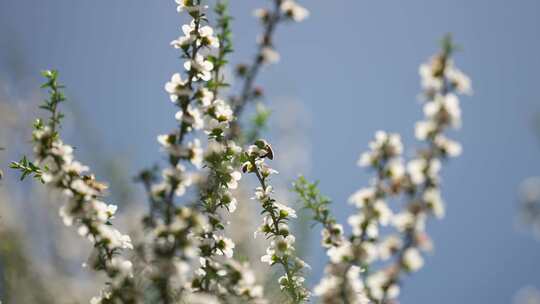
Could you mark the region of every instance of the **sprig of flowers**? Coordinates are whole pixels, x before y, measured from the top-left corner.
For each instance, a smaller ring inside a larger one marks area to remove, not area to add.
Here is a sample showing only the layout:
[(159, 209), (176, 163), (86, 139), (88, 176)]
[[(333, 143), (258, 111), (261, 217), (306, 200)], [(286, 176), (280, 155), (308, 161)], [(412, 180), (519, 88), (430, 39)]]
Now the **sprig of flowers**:
[[(208, 23), (205, 10), (200, 1), (177, 1), (179, 11), (186, 11), (193, 19), (190, 24), (182, 27), (184, 35), (173, 41), (171, 45), (183, 52), (183, 57), (187, 59), (184, 65), (188, 76), (187, 80), (183, 80), (179, 73), (175, 74), (165, 86), (173, 102), (181, 108), (175, 117), (181, 123), (178, 132), (160, 136), (158, 139), (169, 155), (170, 168), (163, 171), (164, 182), (152, 186), (151, 205), (165, 205), (163, 216), (165, 227), (169, 227), (169, 209), (176, 210), (172, 193), (183, 195), (191, 183), (193, 174), (188, 174), (180, 161), (184, 160), (199, 168), (203, 165), (209, 169), (209, 178), (204, 180), (205, 187), (201, 189), (200, 204), (195, 204), (196, 209), (190, 212), (206, 218), (203, 228), (189, 234), (191, 248), (171, 248), (161, 259), (165, 261), (155, 270), (158, 288), (161, 292), (163, 300), (168, 303), (170, 296), (174, 291), (171, 285), (173, 274), (166, 272), (170, 261), (182, 256), (182, 273), (176, 272), (183, 277), (181, 289), (188, 291), (190, 302), (197, 295), (212, 294), (222, 298), (227, 298), (229, 293), (259, 304), (262, 299), (262, 287), (256, 285), (246, 265), (227, 260), (223, 262), (219, 259), (221, 255), (231, 260), (235, 246), (232, 240), (223, 235), (224, 224), (218, 211), (221, 209), (233, 212), (236, 207), (236, 201), (229, 190), (235, 189), (242, 174), (233, 168), (235, 159), (240, 150), (232, 141), (225, 141), (224, 134), (233, 118), (230, 106), (217, 96), (219, 89), (227, 85), (224, 81), (221, 69), (227, 62), (226, 55), (232, 51), (230, 24), (231, 17), (227, 13), (227, 6), (225, 2), (219, 2), (216, 6), (217, 22), (220, 32), (214, 37), (214, 31)], [(209, 141), (209, 149), (205, 152), (196, 138), (183, 146), (183, 139), (194, 129), (204, 129)], [(192, 279), (188, 279), (187, 261), (195, 257), (199, 257), (200, 266), (196, 271)], [(152, 178), (150, 174), (142, 174), (141, 179), (147, 188)], [(193, 253), (186, 257), (185, 250)], [(212, 51), (217, 49), (217, 54), (213, 55)], [(173, 236), (172, 243), (176, 243)]]
[(196, 207), (207, 217), (209, 225), (200, 235), (199, 256), (200, 265), (191, 284), (191, 289), (196, 292), (210, 293), (225, 299), (232, 295), (256, 303), (262, 303), (262, 287), (257, 285), (247, 263), (240, 263), (233, 260), (234, 242), (223, 233), (226, 224), (220, 211), (235, 212), (237, 202), (231, 191), (236, 188), (241, 177), (241, 173), (235, 169), (238, 156), (242, 149), (232, 141), (226, 140), (224, 135), (234, 117), (229, 104), (224, 100), (219, 98), (219, 89), (228, 86), (224, 79), (221, 69), (227, 64), (227, 56), (232, 50), (231, 32), (230, 25), (231, 18), (228, 14), (228, 6), (226, 2), (221, 1), (216, 4), (217, 26), (219, 30), (216, 43), (219, 47), (216, 55), (208, 55), (209, 61), (213, 63), (212, 78), (200, 87), (195, 97), (202, 111), (205, 122), (205, 132), (208, 137), (209, 146), (204, 155), (203, 163), (207, 169), (207, 175), (199, 184), (199, 203)]
[[(448, 36), (443, 42), (443, 51), (434, 57), (429, 64), (425, 64), (420, 67), (425, 100), (424, 109), (426, 119), (417, 123), (415, 131), (417, 139), (426, 141), (427, 147), (419, 151), (417, 156), (405, 165), (402, 159), (403, 146), (399, 135), (378, 131), (370, 145), (370, 150), (362, 155), (358, 164), (363, 167), (370, 167), (377, 173), (370, 187), (361, 189), (351, 196), (350, 201), (359, 209), (359, 213), (351, 216), (348, 221), (352, 228), (352, 236), (339, 244), (333, 244), (328, 251), (330, 262), (324, 277), (315, 289), (315, 293), (320, 297), (323, 303), (336, 303), (336, 298), (342, 303), (388, 303), (399, 295), (401, 273), (418, 271), (424, 264), (421, 251), (431, 250), (432, 244), (424, 229), (426, 220), (431, 214), (441, 218), (444, 214), (444, 208), (439, 188), (439, 172), (442, 160), (460, 155), (461, 146), (444, 135), (444, 131), (449, 128), (458, 128), (461, 122), (459, 102), (454, 92), (465, 94), (471, 93), (470, 79), (454, 66), (450, 57), (455, 48)], [(385, 201), (397, 197), (404, 194), (409, 202), (404, 211), (395, 214)], [(391, 234), (379, 241), (380, 227), (391, 224), (402, 234)], [(371, 267), (377, 260), (385, 261), (391, 259), (395, 260), (390, 265), (370, 273)], [(363, 278), (363, 282), (358, 281), (348, 274), (351, 270)], [(356, 280), (353, 288), (348, 287), (349, 280)], [(350, 294), (364, 295), (351, 300)]]
[[(309, 11), (293, 0), (273, 0), (273, 5), (272, 9), (261, 8), (254, 11), (254, 15), (258, 18), (264, 28), (262, 36), (258, 40), (258, 49), (253, 61), (250, 65), (242, 64), (238, 65), (236, 69), (236, 74), (243, 80), (241, 92), (238, 96), (233, 98), (233, 106), (234, 116), (239, 117), (243, 111), (247, 103), (263, 94), (261, 88), (254, 88), (256, 78), (260, 70), (263, 65), (275, 63), (279, 61), (280, 55), (275, 49), (273, 41), (273, 37), (275, 30), (280, 23), (288, 21), (301, 22), (309, 16)], [(238, 121), (234, 121), (231, 127), (230, 137), (235, 138), (240, 137), (241, 129)]]
[[(403, 149), (403, 145), (399, 134), (377, 131), (374, 139), (369, 145), (370, 151), (363, 153), (358, 162), (358, 166), (371, 168), (376, 175), (372, 182), (372, 186), (361, 189), (350, 197), (349, 202), (355, 205), (359, 212), (347, 219), (353, 230), (351, 238), (353, 244), (358, 248), (363, 248), (366, 256), (359, 260), (357, 255), (355, 263), (360, 263), (365, 269), (363, 276), (366, 286), (366, 294), (372, 301), (379, 301), (382, 297), (381, 289), (372, 285), (373, 280), (369, 272), (371, 263), (378, 259), (386, 259), (385, 251), (391, 251), (396, 244), (390, 242), (393, 238), (388, 238), (380, 243), (379, 237), (381, 226), (389, 226), (394, 215), (392, 211), (386, 202), (394, 195), (400, 194), (406, 185), (405, 178), (405, 168), (401, 156)], [(394, 293), (399, 290), (398, 286), (392, 285), (387, 288)]]
[[(179, 13), (185, 11), (193, 19), (182, 27), (183, 36), (171, 42), (172, 46), (180, 51), (185, 61), (183, 65), (187, 79), (183, 79), (180, 73), (175, 73), (165, 85), (165, 90), (170, 94), (170, 99), (179, 109), (175, 116), (180, 128), (171, 133), (158, 136), (158, 141), (168, 156), (169, 166), (162, 171), (163, 182), (151, 185), (151, 203), (160, 206), (161, 216), (157, 218), (157, 223), (152, 223), (154, 227), (153, 270), (153, 281), (160, 292), (163, 303), (171, 303), (185, 290), (189, 291), (188, 280), (190, 261), (197, 257), (201, 234), (206, 230), (206, 221), (197, 211), (186, 208), (178, 208), (175, 203), (175, 196), (183, 196), (193, 180), (184, 163), (200, 169), (203, 159), (203, 151), (200, 141), (196, 138), (184, 143), (191, 131), (205, 128), (202, 111), (206, 107), (213, 106), (215, 113), (221, 113), (218, 105), (210, 104), (211, 98), (206, 86), (211, 79), (214, 65), (209, 58), (209, 50), (218, 48), (220, 44), (208, 22), (206, 15), (206, 6), (202, 5), (200, 0), (187, 1), (176, 0)], [(184, 221), (192, 222), (194, 227), (186, 227)]]
[(302, 260), (295, 255), (295, 239), (290, 230), (288, 224), (289, 219), (296, 217), (296, 212), (291, 208), (281, 203), (279, 203), (272, 197), (273, 189), (268, 183), (270, 175), (278, 173), (264, 163), (265, 159), (273, 159), (274, 155), (271, 146), (264, 140), (257, 140), (254, 145), (250, 146), (244, 154), (245, 161), (242, 167), (243, 173), (251, 173), (255, 174), (260, 185), (256, 188), (255, 197), (262, 205), (263, 223), (255, 233), (256, 236), (259, 233), (263, 234), (271, 241), (265, 255), (260, 260), (272, 266), (278, 264), (282, 266), (285, 274), (278, 279), (281, 290), (286, 291), (293, 303), (302, 303), (308, 299), (309, 293), (304, 286), (304, 278), (301, 273), (308, 265)]
[(424, 108), (425, 120), (418, 122), (415, 131), (417, 139), (425, 141), (427, 147), (419, 150), (416, 157), (407, 164), (407, 172), (410, 187), (407, 192), (409, 202), (405, 211), (395, 216), (394, 225), (402, 234), (403, 245), (395, 253), (396, 260), (385, 272), (386, 278), (380, 281), (385, 282), (383, 286), (383, 301), (390, 297), (391, 292), (387, 286), (400, 283), (401, 274), (418, 271), (424, 264), (421, 252), (432, 249), (432, 244), (429, 237), (425, 231), (425, 222), (430, 215), (440, 218), (444, 216), (444, 206), (440, 191), (440, 180), (439, 173), (441, 162), (461, 154), (461, 145), (445, 136), (444, 132), (451, 128), (459, 128), (461, 124), (461, 113), (458, 96), (454, 93), (465, 94), (472, 93), (470, 80), (465, 74), (455, 67), (451, 58), (456, 48), (449, 35), (443, 39), (441, 52), (433, 57), (428, 63), (421, 65), (420, 70), (425, 99)]
[(83, 174), (90, 169), (74, 159), (73, 148), (62, 141), (58, 129), (63, 117), (58, 108), (59, 104), (66, 100), (62, 90), (63, 86), (58, 83), (58, 73), (54, 71), (46, 71), (42, 74), (48, 81), (41, 87), (49, 89), (49, 97), (41, 107), (49, 112), (50, 116), (47, 121), (37, 120), (32, 133), (36, 163), (30, 162), (24, 157), (20, 162), (12, 164), (12, 168), (21, 170), (23, 179), (26, 175), (32, 174), (50, 187), (59, 190), (68, 201), (60, 209), (59, 213), (65, 225), (77, 227), (78, 233), (93, 243), (96, 253), (87, 264), (94, 269), (105, 272), (109, 279), (106, 287), (102, 292), (101, 296), (92, 298), (91, 304), (108, 303), (138, 303), (138, 293), (135, 288), (132, 270), (132, 263), (121, 255), (122, 249), (133, 249), (130, 237), (121, 233), (111, 225), (118, 206), (106, 204), (101, 199), (107, 186), (95, 180), (94, 176), (89, 174)]

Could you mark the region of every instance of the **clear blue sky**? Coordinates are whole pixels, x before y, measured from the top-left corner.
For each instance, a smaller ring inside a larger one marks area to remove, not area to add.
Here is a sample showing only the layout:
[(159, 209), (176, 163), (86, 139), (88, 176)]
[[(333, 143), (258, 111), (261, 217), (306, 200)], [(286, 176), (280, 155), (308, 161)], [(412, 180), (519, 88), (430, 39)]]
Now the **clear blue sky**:
[[(302, 1), (311, 11), (310, 19), (299, 25), (283, 27), (278, 31), (277, 46), (282, 56), (281, 64), (266, 70), (260, 81), (267, 89), (270, 99), (282, 96), (296, 96), (310, 109), (314, 125), (308, 135), (313, 147), (311, 177), (320, 179), (323, 191), (334, 199), (336, 212), (342, 220), (349, 210), (345, 203), (349, 194), (366, 183), (366, 174), (353, 165), (376, 129), (402, 132), (409, 151), (412, 147), (413, 124), (422, 114), (415, 98), (419, 92), (417, 66), (436, 50), (438, 38), (451, 31), (464, 50), (456, 58), (457, 64), (472, 77), (475, 95), (462, 101), (464, 128), (455, 135), (464, 144), (464, 155), (444, 169), (444, 192), (448, 206), (447, 219), (429, 226), (436, 243), (436, 251), (422, 271), (406, 281), (402, 299), (404, 304), (509, 303), (520, 286), (531, 284), (540, 287), (540, 244), (529, 235), (514, 232), (518, 182), (529, 175), (540, 175), (540, 144), (531, 129), (533, 116), (540, 110), (540, 94), (538, 88), (540, 65), (540, 2), (535, 0), (508, 1), (504, 0), (411, 0), (407, 1), (333, 0)], [(32, 72), (52, 67), (60, 69), (70, 92), (97, 133), (103, 135), (106, 153), (120, 153), (131, 160), (135, 168), (140, 168), (159, 158), (155, 135), (173, 126), (172, 109), (162, 88), (165, 81), (180, 65), (175, 53), (167, 44), (179, 34), (180, 19), (175, 11), (173, 1), (114, 0), (77, 1), (69, 0), (1, 0), (0, 6), (0, 68), (4, 69), (11, 63), (7, 55), (16, 44), (18, 54), (24, 57)], [(236, 53), (232, 62), (250, 58), (254, 49), (254, 38), (259, 29), (251, 14), (252, 9), (268, 1), (232, 0), (233, 6)], [(314, 271), (318, 273), (321, 267), (313, 260)]]

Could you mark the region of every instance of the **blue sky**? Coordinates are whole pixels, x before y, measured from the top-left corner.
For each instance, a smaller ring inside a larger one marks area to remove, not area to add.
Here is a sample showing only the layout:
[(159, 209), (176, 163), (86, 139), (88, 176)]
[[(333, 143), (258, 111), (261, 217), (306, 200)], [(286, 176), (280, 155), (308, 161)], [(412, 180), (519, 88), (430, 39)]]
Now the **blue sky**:
[[(408, 153), (414, 148), (412, 125), (421, 117), (421, 109), (416, 100), (419, 89), (417, 66), (437, 50), (437, 41), (445, 32), (451, 32), (464, 50), (455, 56), (457, 64), (472, 77), (475, 95), (462, 100), (464, 128), (453, 135), (463, 143), (465, 154), (445, 167), (443, 189), (448, 205), (446, 219), (429, 226), (437, 249), (423, 270), (407, 280), (402, 303), (509, 303), (514, 293), (524, 285), (540, 285), (539, 261), (540, 245), (530, 235), (516, 232), (514, 228), (518, 185), (523, 178), (540, 174), (540, 144), (532, 131), (532, 121), (540, 109), (540, 91), (538, 85), (540, 66), (540, 2), (533, 0), (512, 1), (498, 0), (419, 0), (399, 1), (337, 0), (330, 1), (312, 0), (303, 2), (311, 11), (311, 17), (303, 24), (279, 28), (276, 43), (282, 57), (280, 64), (266, 69), (259, 82), (266, 88), (269, 100), (292, 96), (303, 102), (310, 112), (312, 126), (306, 135), (311, 143), (312, 164), (309, 177), (319, 179), (323, 191), (334, 199), (336, 215), (343, 220), (349, 210), (346, 201), (349, 194), (366, 183), (367, 174), (354, 165), (358, 156), (377, 129), (402, 132)], [(12, 46), (17, 46), (17, 53), (27, 60), (32, 79), (37, 80), (39, 69), (58, 68), (69, 88), (68, 93), (77, 103), (95, 133), (103, 136), (104, 151), (130, 159), (134, 168), (140, 168), (159, 158), (155, 135), (173, 127), (172, 109), (162, 88), (164, 83), (180, 66), (176, 53), (167, 44), (178, 35), (183, 20), (178, 17), (172, 1), (117, 0), (113, 1), (33, 0), (6, 0), (0, 2), (0, 51), (0, 68), (5, 69), (11, 62), (7, 56)], [(267, 1), (233, 0), (232, 11), (234, 15), (235, 50), (232, 62), (244, 61), (252, 56), (258, 27), (250, 12)], [(321, 272), (316, 257), (312, 259), (315, 274)], [(35, 89), (20, 83), (22, 91)]]

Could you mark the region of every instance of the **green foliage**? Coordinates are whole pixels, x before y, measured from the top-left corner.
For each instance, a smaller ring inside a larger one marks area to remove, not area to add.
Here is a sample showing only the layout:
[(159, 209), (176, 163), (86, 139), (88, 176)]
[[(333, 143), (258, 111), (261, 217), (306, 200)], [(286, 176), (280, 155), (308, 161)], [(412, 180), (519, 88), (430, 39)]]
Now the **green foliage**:
[(440, 41), (440, 45), (442, 52), (443, 56), (448, 57), (452, 56), (455, 52), (458, 52), (462, 50), (462, 46), (454, 42), (453, 37), (451, 33), (446, 33)]
[(64, 93), (60, 90), (64, 88), (64, 86), (58, 83), (58, 71), (54, 70), (47, 70), (42, 72), (42, 76), (46, 78), (46, 82), (42, 84), (41, 88), (47, 88), (49, 93), (49, 98), (44, 100), (44, 101), (40, 108), (50, 112), (50, 116), (48, 124), (51, 128), (53, 132), (56, 132), (56, 128), (64, 117), (64, 115), (57, 110), (58, 104), (66, 100)]
[[(39, 108), (43, 109), (50, 113), (50, 116), (46, 124), (50, 128), (51, 136), (47, 138), (49, 145), (59, 137), (57, 129), (65, 115), (58, 111), (58, 104), (66, 100), (64, 93), (60, 90), (65, 87), (58, 82), (58, 71), (54, 70), (47, 70), (42, 72), (42, 76), (46, 78), (46, 82), (40, 86), (43, 88), (48, 88), (49, 97), (43, 101)], [(33, 162), (28, 160), (26, 156), (23, 156), (19, 162), (13, 162), (8, 166), (12, 169), (20, 171), (21, 175), (20, 180), (24, 180), (27, 176), (31, 176), (43, 182), (42, 177), (43, 172), (47, 171), (47, 168), (41, 168)], [(33, 125), (35, 130), (45, 130), (45, 125), (42, 119), (36, 119)]]
[(21, 173), (20, 181), (24, 180), (27, 176), (32, 176), (36, 179), (41, 180), (39, 181), (43, 182), (42, 178), (42, 174), (44, 170), (40, 168), (40, 167), (31, 161), (28, 160), (26, 156), (23, 156), (21, 160), (18, 162), (13, 162), (8, 166), (12, 169), (19, 170)]
[(325, 196), (323, 196), (318, 188), (318, 182), (310, 183), (305, 177), (301, 176), (293, 183), (293, 189), (298, 196), (298, 201), (307, 209), (311, 210), (313, 213), (312, 219), (316, 222), (326, 225), (335, 223), (337, 221), (330, 215), (329, 204), (331, 203), (330, 199)]
[(228, 64), (227, 55), (233, 52), (232, 43), (232, 39), (231, 22), (233, 18), (229, 15), (228, 8), (228, 1), (217, 1), (214, 11), (217, 16), (216, 25), (219, 31), (216, 35), (220, 44), (218, 54), (208, 56), (208, 60), (212, 62), (214, 66), (214, 76), (208, 83), (208, 88), (213, 91), (215, 95), (220, 88), (227, 87), (230, 85), (224, 81), (224, 77), (220, 74), (221, 68)]

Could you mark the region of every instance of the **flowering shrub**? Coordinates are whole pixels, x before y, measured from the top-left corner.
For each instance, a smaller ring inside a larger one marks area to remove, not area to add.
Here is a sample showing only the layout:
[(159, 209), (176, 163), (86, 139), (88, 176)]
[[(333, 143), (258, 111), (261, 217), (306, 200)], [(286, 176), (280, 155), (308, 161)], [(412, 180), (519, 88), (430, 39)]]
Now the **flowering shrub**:
[[(451, 58), (455, 48), (448, 36), (443, 41), (441, 51), (420, 67), (424, 119), (416, 123), (415, 136), (423, 145), (410, 160), (405, 160), (400, 134), (379, 131), (357, 163), (375, 173), (373, 179), (349, 198), (356, 210), (348, 219), (348, 230), (331, 215), (330, 200), (319, 192), (317, 185), (301, 177), (294, 183), (294, 191), (315, 222), (322, 224), (321, 243), (329, 258), (324, 276), (313, 289), (305, 283), (309, 268), (296, 248), (294, 232), (289, 223), (297, 218), (297, 212), (275, 196), (271, 179), (277, 172), (268, 165), (276, 156), (270, 143), (259, 137), (268, 115), (266, 111), (258, 111), (251, 130), (242, 124), (244, 109), (262, 95), (262, 90), (254, 85), (262, 66), (278, 62), (280, 56), (272, 40), (277, 26), (283, 23), (300, 22), (309, 16), (309, 11), (293, 0), (273, 0), (271, 8), (254, 11), (264, 29), (252, 64), (239, 64), (235, 70), (241, 84), (238, 94), (226, 98), (223, 89), (228, 86), (224, 73), (232, 47), (230, 19), (226, 2), (219, 0), (211, 10), (202, 0), (175, 0), (178, 12), (189, 17), (189, 22), (181, 27), (182, 35), (170, 43), (184, 61), (182, 70), (172, 75), (164, 87), (175, 109), (176, 128), (156, 138), (167, 160), (165, 167), (145, 169), (136, 177), (146, 190), (149, 209), (142, 220), (145, 237), (136, 241), (113, 227), (117, 207), (103, 202), (107, 186), (96, 180), (87, 167), (75, 160), (73, 148), (63, 142), (59, 131), (63, 116), (59, 106), (66, 100), (56, 71), (44, 71), (49, 97), (41, 107), (49, 113), (49, 118), (36, 120), (32, 136), (35, 161), (25, 157), (10, 166), (21, 172), (21, 179), (31, 176), (61, 193), (66, 202), (58, 211), (65, 225), (75, 227), (78, 233), (92, 243), (94, 250), (87, 266), (107, 274), (108, 281), (101, 293), (90, 300), (91, 303), (274, 303), (283, 301), (268, 297), (251, 267), (258, 262), (267, 263), (280, 274), (275, 282), (289, 303), (304, 303), (315, 297), (322, 303), (391, 303), (398, 297), (405, 275), (419, 270), (424, 264), (422, 254), (433, 246), (424, 226), (429, 217), (443, 218), (444, 212), (439, 173), (444, 161), (461, 153), (461, 145), (446, 136), (447, 129), (460, 128), (461, 118), (458, 94), (471, 94), (470, 80), (455, 66)], [(268, 240), (268, 246), (259, 260), (247, 260), (235, 253), (236, 243), (227, 234), (228, 219), (240, 204), (245, 204), (236, 191), (242, 178), (257, 182), (253, 199), (258, 202), (261, 223), (254, 235)]]

